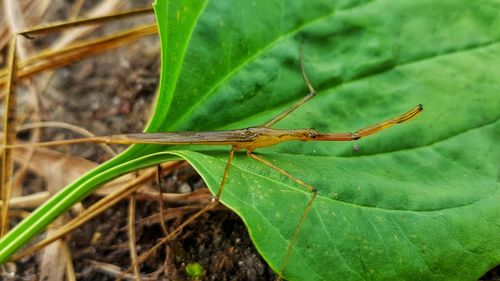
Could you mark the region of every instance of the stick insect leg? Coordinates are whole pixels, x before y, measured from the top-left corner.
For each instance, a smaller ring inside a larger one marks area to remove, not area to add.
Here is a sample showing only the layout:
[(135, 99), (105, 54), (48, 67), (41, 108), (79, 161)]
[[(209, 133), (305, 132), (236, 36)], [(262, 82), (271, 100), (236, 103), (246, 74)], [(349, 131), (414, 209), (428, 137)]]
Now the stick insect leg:
[(309, 93), (304, 97), (300, 100), (298, 101), (289, 108), (279, 114), (266, 122), (262, 125), (260, 126), (265, 127), (270, 127), (272, 126), (281, 120), (295, 110), (312, 98), (316, 95), (316, 92), (309, 80), (306, 74), (305, 69), (302, 49), (301, 48), (300, 57), (300, 62), (301, 72), (303, 79), (309, 90)]
[(307, 216), (311, 209), (313, 202), (317, 195), (317, 189), (297, 178), (287, 172), (271, 163), (260, 156), (253, 154), (252, 151), (247, 151), (247, 155), (252, 158), (275, 170), (289, 178), (305, 188), (312, 193), (312, 195), (306, 206), (298, 224), (295, 229), (287, 249), (287, 251), (280, 266), (277, 280), (281, 280), (281, 277), (286, 267), (291, 254), (293, 248), (298, 239), (298, 236)]
[[(237, 147), (233, 146), (230, 151), (228, 159), (220, 185), (217, 194), (213, 197), (211, 202), (204, 207), (193, 215), (191, 216), (175, 229), (163, 238), (155, 245), (146, 252), (140, 255), (137, 259), (136, 263), (139, 264), (141, 263), (157, 250), (162, 245), (170, 240), (175, 238), (183, 229), (185, 227), (194, 221), (200, 216), (215, 207), (219, 204), (219, 199), (223, 191), (229, 172), (234, 156), (234, 152), (239, 149)], [(124, 274), (132, 270), (136, 265), (134, 262), (124, 273)], [(118, 278), (119, 281), (122, 278)]]
[(227, 179), (232, 162), (232, 161), (234, 157), (234, 153), (237, 149), (237, 148), (233, 146), (230, 151), (228, 161), (220, 184), (219, 189), (215, 197), (218, 198), (219, 198), (222, 193), (223, 190)]

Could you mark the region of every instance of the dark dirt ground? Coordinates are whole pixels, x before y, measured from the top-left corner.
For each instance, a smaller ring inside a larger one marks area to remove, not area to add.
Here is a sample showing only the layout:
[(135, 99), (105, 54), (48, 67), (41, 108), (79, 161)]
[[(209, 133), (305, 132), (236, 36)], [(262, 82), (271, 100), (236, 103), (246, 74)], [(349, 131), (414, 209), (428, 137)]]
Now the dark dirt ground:
[[(61, 121), (80, 126), (98, 135), (142, 131), (150, 115), (159, 75), (159, 42), (154, 35), (135, 43), (58, 69), (46, 89), (39, 93), (41, 97), (41, 119), (47, 121)], [(188, 263), (200, 263), (206, 271), (203, 280), (274, 280), (275, 276), (254, 248), (242, 221), (228, 209), (220, 208), (204, 215), (185, 229), (176, 240), (170, 242), (142, 265), (141, 270), (142, 274), (156, 272), (159, 280), (189, 280), (183, 270)], [(117, 276), (103, 270), (102, 264), (114, 264), (125, 270), (130, 264), (126, 231), (128, 202), (124, 201), (87, 223), (72, 233), (70, 243), (75, 272), (78, 280), (114, 280)], [(184, 166), (166, 174), (161, 181), (163, 191), (176, 192), (205, 188), (204, 183), (192, 168)], [(147, 250), (163, 237), (160, 226), (156, 224), (150, 226), (138, 223), (136, 232), (138, 255)], [(3, 280), (38, 280), (40, 269), (35, 256), (18, 261), (15, 276)], [(100, 162), (108, 158), (101, 150), (91, 145), (61, 147), (62, 151)], [(139, 221), (158, 212), (158, 203), (154, 200), (138, 200), (135, 217)], [(108, 33), (142, 22), (144, 18), (128, 21), (121, 21), (98, 31), (95, 35)], [(76, 137), (66, 130), (57, 129), (43, 130), (42, 139), (58, 139)], [(59, 1), (61, 5), (49, 13), (47, 18), (64, 18), (70, 4)], [(31, 191), (43, 190), (43, 181), (31, 177), (27, 182)], [(497, 267), (480, 280), (500, 280), (500, 273)], [(182, 216), (168, 222), (167, 227), (171, 231), (187, 217)], [(33, 44), (42, 46), (51, 40), (50, 36), (36, 40)], [(84, 201), (85, 207), (96, 202), (100, 197), (92, 196)], [(147, 5), (147, 0), (132, 5), (138, 7)], [(86, 3), (83, 12), (95, 4)], [(96, 232), (102, 236), (95, 241)], [(147, 21), (151, 22), (153, 18), (149, 17)]]

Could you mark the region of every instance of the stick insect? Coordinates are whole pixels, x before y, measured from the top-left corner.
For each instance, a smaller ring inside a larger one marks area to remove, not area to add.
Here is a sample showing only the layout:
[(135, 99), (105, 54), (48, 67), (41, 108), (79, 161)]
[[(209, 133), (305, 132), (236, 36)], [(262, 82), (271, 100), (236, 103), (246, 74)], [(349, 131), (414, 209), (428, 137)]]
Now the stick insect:
[(217, 192), (207, 206), (193, 215), (156, 245), (140, 257), (139, 261), (142, 260), (163, 243), (176, 236), (186, 226), (202, 214), (213, 208), (219, 203), (219, 199), (223, 193), (235, 153), (241, 150), (249, 157), (285, 176), (299, 185), (311, 194), (298, 223), (294, 230), (285, 254), (278, 271), (278, 279), (283, 275), (294, 246), (298, 239), (302, 227), (318, 193), (317, 189), (267, 160), (261, 156), (254, 153), (256, 149), (264, 148), (288, 141), (353, 141), (371, 135), (398, 124), (408, 121), (422, 112), (423, 106), (419, 105), (401, 115), (379, 123), (351, 132), (322, 133), (311, 128), (299, 129), (274, 129), (273, 126), (292, 113), (318, 94), (306, 74), (304, 62), (304, 56), (301, 49), (300, 56), (300, 71), (308, 92), (304, 97), (282, 112), (262, 124), (247, 128), (222, 131), (192, 132), (170, 132), (126, 134), (75, 139), (26, 144), (13, 144), (5, 146), (10, 149), (25, 146), (49, 146), (82, 143), (100, 143), (128, 145), (133, 144), (188, 145), (204, 145), (229, 146), (229, 156)]
[[(235, 152), (241, 150), (246, 151), (246, 155), (291, 179), (311, 193), (311, 197), (294, 232), (278, 274), (281, 276), (287, 264), (289, 256), (298, 237), (303, 224), (317, 195), (317, 189), (294, 176), (253, 152), (257, 149), (272, 146), (285, 141), (353, 141), (379, 132), (383, 130), (411, 119), (419, 114), (423, 109), (422, 104), (397, 117), (351, 132), (321, 133), (311, 128), (287, 130), (271, 128), (276, 124), (315, 96), (316, 91), (308, 79), (305, 69), (303, 55), (300, 55), (300, 66), (302, 77), (309, 91), (306, 96), (281, 113), (262, 124), (257, 126), (241, 129), (221, 131), (144, 133), (115, 135), (57, 141), (44, 142), (32, 144), (14, 144), (7, 147), (14, 148), (28, 145), (37, 146), (48, 146), (83, 143), (95, 143), (122, 144), (126, 145), (137, 144), (184, 145), (221, 145), (230, 146), (228, 161), (218, 190), (211, 202), (218, 202), (222, 194), (227, 180)], [(208, 210), (207, 207), (192, 217), (197, 217)], [(186, 222), (192, 222), (189, 218)]]

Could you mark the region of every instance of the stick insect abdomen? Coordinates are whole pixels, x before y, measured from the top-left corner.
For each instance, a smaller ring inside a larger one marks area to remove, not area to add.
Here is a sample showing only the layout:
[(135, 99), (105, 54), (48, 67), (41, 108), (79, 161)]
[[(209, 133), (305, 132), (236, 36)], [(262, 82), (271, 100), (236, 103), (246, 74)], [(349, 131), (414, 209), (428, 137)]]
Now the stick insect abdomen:
[(106, 137), (102, 137), (101, 141), (114, 144), (130, 144), (134, 143), (149, 144), (172, 145), (198, 144), (203, 145), (203, 144), (214, 145), (231, 145), (242, 142), (252, 142), (254, 136), (245, 132), (245, 128), (240, 130), (217, 131), (197, 132), (169, 132), (149, 133), (127, 134), (115, 135)]

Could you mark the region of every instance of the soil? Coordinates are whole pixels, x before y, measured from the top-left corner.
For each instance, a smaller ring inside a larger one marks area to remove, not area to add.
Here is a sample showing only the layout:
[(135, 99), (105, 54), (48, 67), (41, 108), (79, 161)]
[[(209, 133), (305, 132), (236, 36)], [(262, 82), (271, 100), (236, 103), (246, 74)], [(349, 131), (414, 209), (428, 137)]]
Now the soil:
[[(86, 59), (57, 70), (46, 88), (38, 93), (41, 97), (39, 117), (45, 121), (61, 121), (80, 126), (97, 135), (104, 135), (142, 131), (150, 115), (159, 75), (159, 41), (154, 35), (132, 44)], [(155, 280), (196, 280), (187, 276), (185, 268), (189, 264), (199, 264), (205, 272), (201, 280), (275, 280), (275, 275), (256, 251), (241, 220), (228, 209), (220, 208), (205, 214), (187, 227), (177, 238), (158, 251), (141, 266), (142, 274)], [(71, 233), (70, 248), (77, 280), (115, 280), (117, 275), (105, 270), (105, 265), (117, 265), (122, 271), (130, 266), (130, 255), (128, 249), (127, 221), (128, 201), (123, 201)], [(148, 225), (141, 223), (142, 219), (158, 213), (158, 202), (154, 200), (138, 200), (136, 209), (137, 249), (139, 255), (151, 248), (164, 235), (159, 224)], [(183, 192), (207, 188), (193, 169), (186, 165), (164, 176), (161, 182), (162, 190), (170, 192)], [(32, 256), (17, 262), (15, 276), (8, 278), (4, 276), (4, 280), (39, 280), (39, 256)], [(100, 162), (110, 157), (91, 144), (60, 149), (66, 152)], [(113, 24), (94, 32), (93, 37), (119, 30), (144, 22), (142, 18)], [(61, 129), (47, 129), (42, 131), (42, 139), (62, 139), (78, 136)], [(56, 1), (62, 5), (47, 14), (45, 21), (64, 18), (70, 8), (70, 2)], [(30, 191), (43, 190), (43, 181), (33, 176), (25, 180)], [(182, 216), (168, 222), (167, 227), (170, 232), (185, 220), (187, 216)], [(499, 267), (486, 274), (482, 280), (500, 280)], [(44, 46), (53, 38), (49, 36), (34, 42), (35, 46)], [(86, 207), (101, 198), (96, 196), (91, 196), (82, 202)], [(149, 5), (149, 1), (134, 1), (133, 6), (138, 7)], [(86, 2), (82, 14), (95, 4)], [(147, 21), (152, 23), (153, 18), (149, 17)]]

